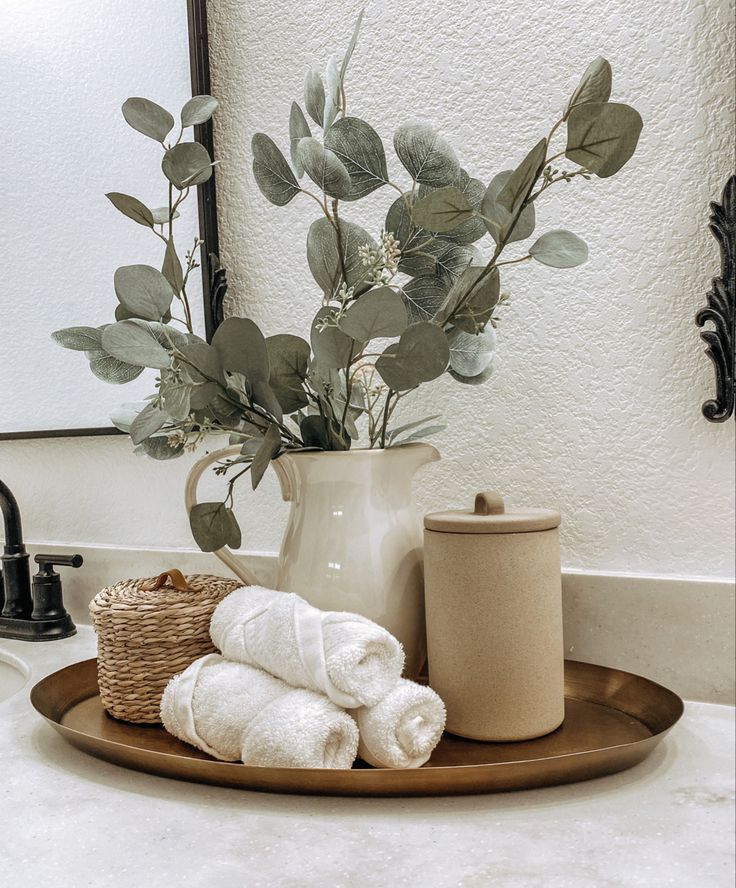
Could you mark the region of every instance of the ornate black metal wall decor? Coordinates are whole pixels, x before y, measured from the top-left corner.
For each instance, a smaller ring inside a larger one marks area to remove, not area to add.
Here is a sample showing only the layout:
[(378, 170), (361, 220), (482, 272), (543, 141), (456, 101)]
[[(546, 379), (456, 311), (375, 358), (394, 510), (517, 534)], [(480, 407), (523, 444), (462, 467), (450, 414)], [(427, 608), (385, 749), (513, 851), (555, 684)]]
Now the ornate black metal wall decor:
[(696, 324), (702, 328), (708, 322), (714, 323), (714, 329), (703, 330), (700, 334), (707, 346), (706, 353), (714, 364), (716, 388), (715, 397), (706, 401), (702, 407), (703, 414), (710, 422), (723, 422), (734, 414), (735, 387), (736, 297), (736, 175), (732, 175), (725, 185), (720, 204), (713, 201), (710, 205), (711, 210), (710, 229), (719, 244), (721, 252), (721, 274), (713, 279), (712, 288), (707, 294), (708, 305), (696, 314)]

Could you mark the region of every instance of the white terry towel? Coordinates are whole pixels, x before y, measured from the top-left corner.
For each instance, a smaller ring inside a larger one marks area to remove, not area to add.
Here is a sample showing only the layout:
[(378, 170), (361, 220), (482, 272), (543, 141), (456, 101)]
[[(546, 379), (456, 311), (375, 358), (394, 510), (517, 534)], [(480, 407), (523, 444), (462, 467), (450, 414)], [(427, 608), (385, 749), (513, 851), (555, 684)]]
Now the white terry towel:
[(404, 663), (403, 647), (389, 632), (363, 616), (345, 612), (320, 611), (295, 594), (249, 586), (233, 591), (216, 607), (211, 620), (210, 633), (214, 644), (228, 659), (256, 666), (280, 678), (294, 687), (306, 688), (323, 693), (339, 706), (349, 709), (377, 704), (399, 681)]
[(366, 762), (376, 767), (399, 769), (418, 768), (427, 761), (440, 739), (445, 725), (446, 713), (443, 701), (431, 688), (404, 679), (380, 702), (374, 706), (361, 708), (353, 713), (360, 731), (358, 754)]
[(215, 653), (200, 658), (169, 682), (162, 697), (161, 718), (165, 728), (173, 735), (223, 761), (243, 761), (246, 765), (288, 768), (351, 768), (357, 754), (358, 730), (353, 719), (324, 696), (305, 689), (293, 689), (278, 679), (254, 667), (228, 661)]

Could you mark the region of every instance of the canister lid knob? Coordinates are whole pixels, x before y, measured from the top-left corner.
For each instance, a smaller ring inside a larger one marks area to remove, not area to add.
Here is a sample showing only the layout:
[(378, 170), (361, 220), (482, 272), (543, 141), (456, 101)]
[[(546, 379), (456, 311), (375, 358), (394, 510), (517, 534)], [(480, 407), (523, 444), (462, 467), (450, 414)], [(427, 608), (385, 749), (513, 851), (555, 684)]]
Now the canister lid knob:
[(504, 514), (505, 510), (503, 497), (497, 491), (481, 491), (476, 495), (475, 499), (474, 514), (481, 515)]

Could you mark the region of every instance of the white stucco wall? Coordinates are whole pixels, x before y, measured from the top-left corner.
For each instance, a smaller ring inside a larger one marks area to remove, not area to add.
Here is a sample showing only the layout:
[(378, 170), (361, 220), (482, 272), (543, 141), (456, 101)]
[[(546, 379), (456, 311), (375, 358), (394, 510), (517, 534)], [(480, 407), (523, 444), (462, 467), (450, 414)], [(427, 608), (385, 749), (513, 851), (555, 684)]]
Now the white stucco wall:
[[(485, 387), (462, 387), (447, 378), (405, 401), (408, 418), (442, 410), (450, 428), (435, 440), (445, 459), (423, 471), (416, 490), (420, 510), (467, 505), (477, 487), (497, 487), (515, 503), (556, 506), (563, 512), (563, 562), (569, 567), (678, 575), (733, 575), (734, 422), (714, 427), (701, 417), (700, 404), (712, 391), (712, 374), (692, 320), (718, 267), (718, 249), (707, 229), (707, 201), (717, 198), (734, 161), (733, 4), (719, 0), (629, 0), (625, 2), (424, 2), (372, 0), (349, 78), (349, 107), (375, 125), (388, 148), (395, 125), (418, 116), (438, 124), (471, 172), (485, 180), (513, 164), (548, 129), (589, 60), (601, 53), (614, 65), (614, 97), (637, 106), (646, 123), (635, 159), (614, 179), (574, 184), (544, 205), (538, 225), (569, 228), (587, 238), (592, 253), (588, 264), (568, 272), (524, 265), (503, 281), (514, 297), (499, 331), (497, 373)], [(232, 288), (232, 309), (257, 319), (266, 333), (305, 333), (319, 297), (306, 265), (303, 239), (314, 213), (307, 200), (276, 209), (261, 198), (250, 172), (249, 142), (254, 131), (265, 130), (286, 150), (289, 103), (300, 96), (304, 69), (345, 48), (360, 0), (256, 3), (252, 0), (214, 0), (210, 4), (213, 89), (224, 105), (216, 126), (222, 252)], [(124, 440), (0, 442), (0, 473), (25, 501), (27, 534), (34, 539), (178, 546), (191, 544), (180, 502), (186, 463), (152, 464), (131, 456)], [(284, 512), (271, 477), (256, 494), (243, 498), (241, 516), (248, 548), (276, 548)], [(378, 191), (367, 219), (377, 231), (390, 196)], [(362, 205), (344, 215), (362, 223)]]

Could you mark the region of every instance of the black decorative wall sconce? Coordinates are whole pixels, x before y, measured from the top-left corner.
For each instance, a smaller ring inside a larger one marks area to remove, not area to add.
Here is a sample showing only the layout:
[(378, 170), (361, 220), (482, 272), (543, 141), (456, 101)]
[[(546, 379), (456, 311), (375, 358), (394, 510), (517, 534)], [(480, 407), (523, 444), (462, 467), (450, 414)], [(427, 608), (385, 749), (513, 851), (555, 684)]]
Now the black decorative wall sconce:
[(713, 201), (710, 205), (711, 210), (710, 229), (719, 244), (721, 252), (721, 274), (713, 279), (711, 290), (707, 294), (707, 305), (698, 312), (695, 319), (698, 326), (703, 327), (708, 322), (712, 322), (715, 328), (702, 330), (700, 334), (707, 346), (706, 353), (714, 364), (716, 395), (702, 405), (702, 413), (710, 422), (723, 422), (734, 414), (735, 388), (736, 294), (736, 175), (732, 175), (724, 187), (720, 204)]

